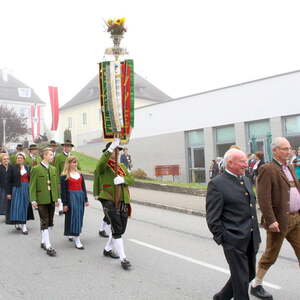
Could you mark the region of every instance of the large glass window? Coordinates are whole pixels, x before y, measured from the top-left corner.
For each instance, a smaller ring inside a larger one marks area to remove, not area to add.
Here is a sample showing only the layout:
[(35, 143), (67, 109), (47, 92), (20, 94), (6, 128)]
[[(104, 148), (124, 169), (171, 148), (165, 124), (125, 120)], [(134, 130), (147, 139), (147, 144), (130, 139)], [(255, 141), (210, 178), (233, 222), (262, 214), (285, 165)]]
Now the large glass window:
[(203, 130), (196, 130), (192, 131), (186, 132), (187, 147), (188, 162), (189, 176), (189, 181), (191, 182), (195, 182), (200, 183), (205, 182), (205, 167), (204, 144), (204, 135)]
[(192, 147), (195, 146), (204, 145), (204, 135), (203, 130), (193, 130), (195, 131), (191, 131), (187, 132), (188, 142), (188, 146)]
[(299, 147), (300, 147), (300, 115), (296, 115), (298, 116), (293, 116), (285, 117), (284, 120), (284, 132), (286, 137), (289, 141), (292, 147), (295, 149)]
[(248, 123), (248, 135), (249, 139), (253, 138), (253, 137), (257, 139), (258, 138), (265, 138), (271, 131), (269, 120), (259, 120), (261, 121), (257, 121)]
[(228, 126), (220, 127), (215, 128), (216, 144), (216, 153), (217, 157), (223, 157), (225, 153), (230, 147), (231, 145), (235, 144), (235, 130), (233, 124), (232, 126)]
[(247, 123), (248, 146), (249, 153), (254, 153), (259, 151), (264, 153), (264, 157), (265, 161), (269, 161), (272, 159), (271, 144), (272, 139), (271, 132), (270, 124), (269, 120), (258, 120), (260, 121), (256, 121)]

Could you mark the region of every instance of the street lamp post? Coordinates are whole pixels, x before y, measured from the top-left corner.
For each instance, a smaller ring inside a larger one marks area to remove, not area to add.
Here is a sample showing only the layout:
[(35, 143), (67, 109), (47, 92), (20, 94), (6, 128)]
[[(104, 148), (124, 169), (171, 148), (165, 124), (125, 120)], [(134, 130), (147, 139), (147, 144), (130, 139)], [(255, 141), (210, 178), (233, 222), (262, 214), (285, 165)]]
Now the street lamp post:
[(6, 127), (5, 129), (6, 125), (6, 119), (2, 119), (3, 123), (3, 146), (5, 149), (6, 139), (6, 129), (5, 131)]

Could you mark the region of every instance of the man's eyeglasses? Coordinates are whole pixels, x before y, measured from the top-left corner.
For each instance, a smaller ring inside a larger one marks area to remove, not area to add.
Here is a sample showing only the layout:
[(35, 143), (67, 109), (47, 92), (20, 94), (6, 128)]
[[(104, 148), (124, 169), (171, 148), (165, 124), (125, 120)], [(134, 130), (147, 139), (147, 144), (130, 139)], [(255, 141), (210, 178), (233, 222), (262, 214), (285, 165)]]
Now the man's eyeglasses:
[(292, 151), (292, 148), (288, 147), (282, 148), (278, 147), (279, 150), (280, 148), (280, 150), (288, 152), (288, 151)]

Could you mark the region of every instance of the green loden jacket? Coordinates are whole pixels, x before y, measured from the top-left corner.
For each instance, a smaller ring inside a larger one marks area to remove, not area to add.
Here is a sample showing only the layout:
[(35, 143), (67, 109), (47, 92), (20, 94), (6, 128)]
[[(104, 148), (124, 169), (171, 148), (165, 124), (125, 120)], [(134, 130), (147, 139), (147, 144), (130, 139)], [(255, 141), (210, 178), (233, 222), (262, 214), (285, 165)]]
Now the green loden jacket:
[[(96, 167), (94, 174), (94, 179), (93, 192), (94, 196), (98, 196), (99, 198), (114, 201), (114, 182), (115, 174), (112, 168), (108, 164), (111, 154), (109, 151), (106, 151), (101, 157)], [(130, 196), (129, 192), (128, 185), (132, 185), (134, 181), (133, 177), (124, 164), (118, 163), (118, 165), (123, 173), (124, 180), (124, 184), (120, 185), (122, 189), (120, 201), (124, 201), (126, 203), (130, 203)], [(118, 174), (121, 176), (123, 175)]]
[(35, 156), (35, 159), (34, 159), (29, 155), (27, 155), (26, 158), (25, 163), (26, 161), (26, 164), (32, 167), (39, 164), (42, 160), (40, 156)]
[[(65, 155), (63, 151), (62, 153), (57, 154), (55, 157), (55, 161), (54, 165), (57, 171), (57, 174), (59, 178), (60, 178), (62, 171), (63, 171), (65, 162), (68, 156)], [(77, 165), (78, 170), (82, 170), (81, 169), (78, 161), (78, 167)], [(73, 153), (69, 154), (72, 155), (72, 154)]]
[[(58, 178), (55, 167), (49, 165), (49, 169), (40, 164), (31, 169), (30, 180), (30, 200), (31, 202), (35, 201), (39, 204), (48, 204), (52, 202), (56, 202), (59, 197), (58, 182)], [(48, 180), (50, 180), (51, 194), (48, 188)], [(49, 177), (50, 174), (50, 179)]]

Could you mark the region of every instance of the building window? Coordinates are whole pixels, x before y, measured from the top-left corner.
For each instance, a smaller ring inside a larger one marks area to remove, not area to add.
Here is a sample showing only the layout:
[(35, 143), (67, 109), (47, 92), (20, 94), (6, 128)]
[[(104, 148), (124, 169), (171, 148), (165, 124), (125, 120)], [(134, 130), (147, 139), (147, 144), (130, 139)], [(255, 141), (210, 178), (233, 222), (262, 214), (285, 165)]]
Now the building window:
[(225, 153), (230, 147), (231, 146), (235, 144), (235, 130), (233, 125), (229, 126), (219, 127), (215, 128), (216, 148), (216, 153), (217, 157), (223, 157)]
[(188, 160), (189, 178), (189, 182), (202, 183), (206, 181), (205, 174), (205, 166), (204, 143), (204, 135), (203, 130), (195, 130), (193, 131), (186, 132), (187, 152)]
[(83, 113), (82, 114), (82, 123), (83, 125), (87, 125), (87, 113), (85, 112)]
[(289, 141), (292, 147), (296, 149), (296, 148), (300, 147), (300, 115), (296, 115), (298, 116), (292, 116), (286, 117), (283, 119), (284, 123), (284, 132), (285, 136)]
[(259, 151), (264, 153), (265, 161), (269, 161), (272, 159), (271, 144), (272, 137), (271, 134), (271, 130), (269, 120), (258, 120), (260, 121), (251, 122), (247, 123), (247, 127), (248, 149), (251, 154), (252, 153)]
[(68, 128), (71, 129), (72, 127), (72, 117), (68, 117)]

